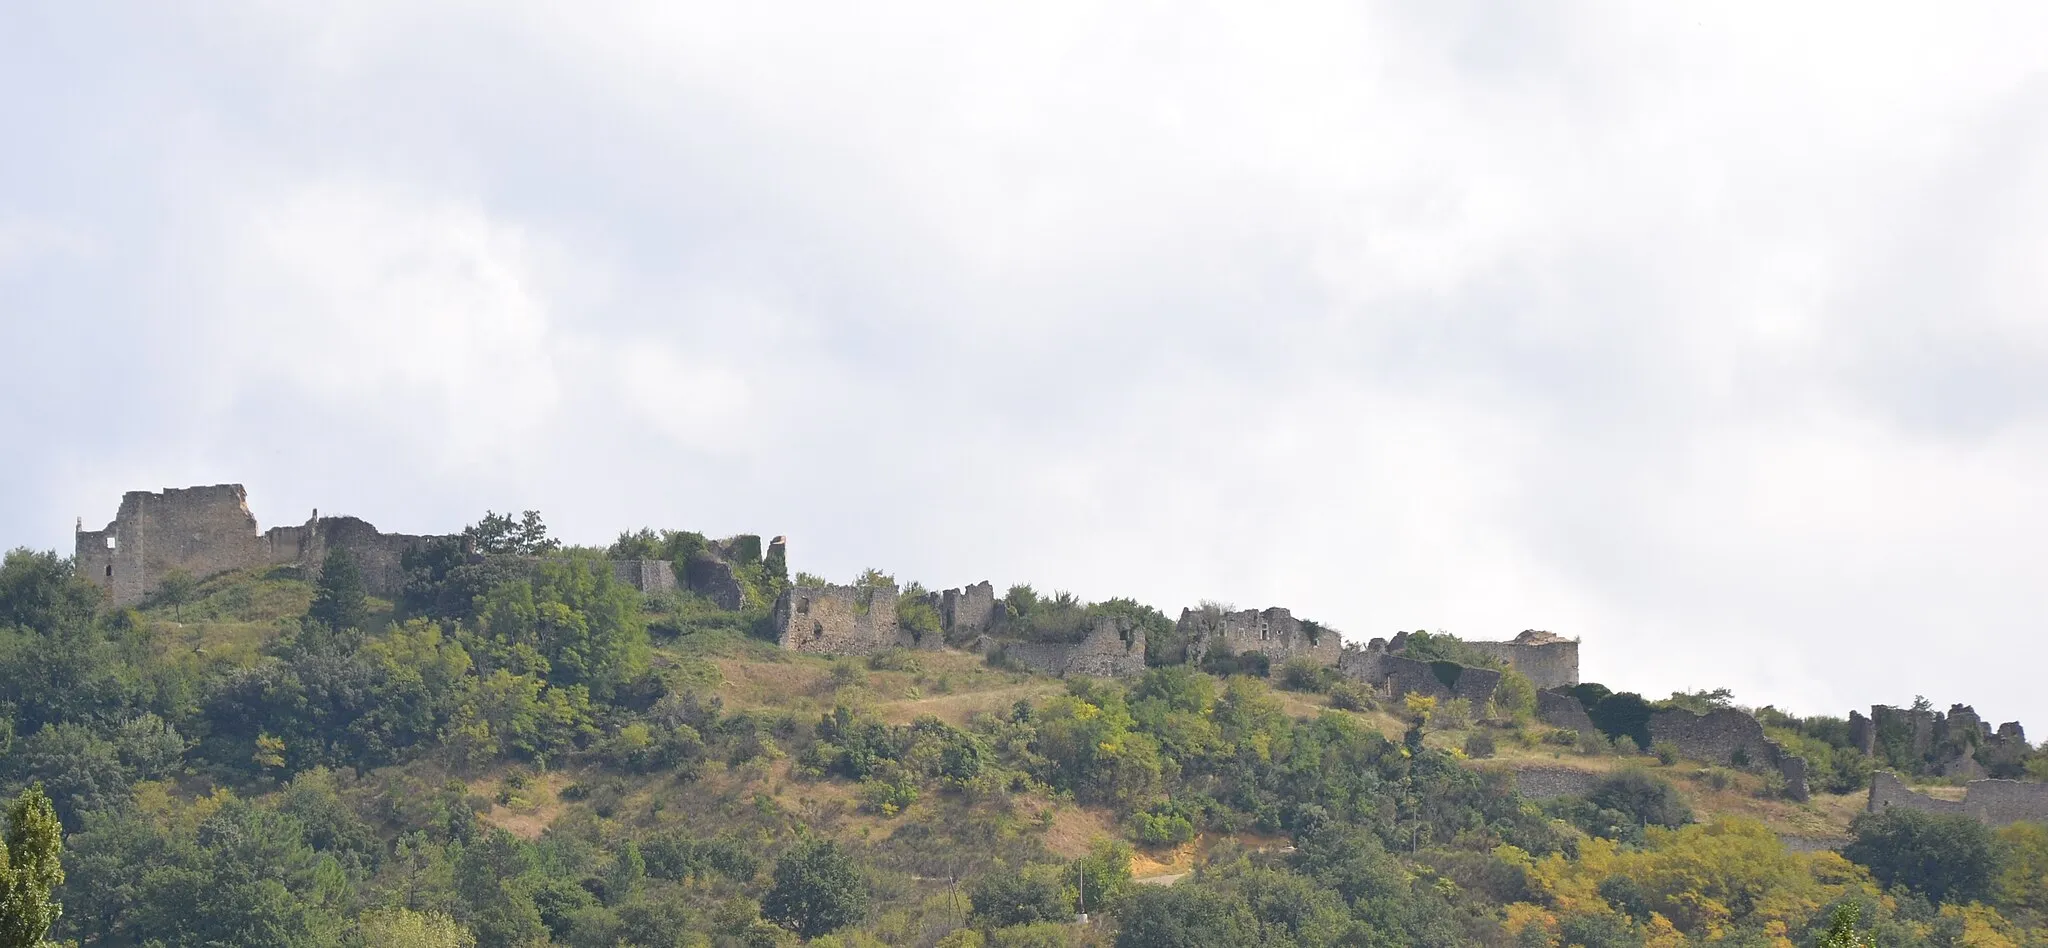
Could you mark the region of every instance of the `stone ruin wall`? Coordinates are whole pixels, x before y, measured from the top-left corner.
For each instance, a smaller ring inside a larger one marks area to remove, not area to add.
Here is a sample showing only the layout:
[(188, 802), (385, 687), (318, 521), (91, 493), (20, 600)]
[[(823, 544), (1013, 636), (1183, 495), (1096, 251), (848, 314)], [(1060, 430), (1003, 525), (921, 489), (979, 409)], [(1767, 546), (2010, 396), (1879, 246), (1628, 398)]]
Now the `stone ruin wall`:
[(1544, 800), (1569, 796), (1583, 796), (1595, 789), (1609, 774), (1599, 772), (1559, 767), (1538, 767), (1514, 771), (1517, 791), (1524, 797), (1533, 800)]
[[(1543, 640), (1527, 641), (1521, 639), (1503, 642), (1470, 642), (1466, 644), (1481, 653), (1501, 661), (1530, 679), (1538, 690), (1579, 685), (1579, 642), (1553, 636)], [(1531, 637), (1529, 633), (1524, 633), (1524, 639)]]
[(997, 601), (992, 583), (985, 580), (959, 589), (949, 589), (929, 597), (939, 614), (943, 632), (949, 637), (965, 637), (988, 631), (996, 626), (1006, 614), (1002, 606)]
[(839, 585), (789, 587), (777, 600), (771, 618), (780, 647), (795, 651), (835, 655), (865, 655), (900, 647), (918, 647), (920, 643), (899, 626), (896, 606), (898, 590), (893, 586), (862, 588)]
[(1993, 779), (1971, 781), (1966, 785), (1964, 798), (1959, 801), (1941, 800), (1913, 790), (1890, 771), (1879, 771), (1873, 774), (1867, 810), (1874, 813), (1894, 806), (1929, 813), (1969, 815), (1991, 826), (2001, 826), (2020, 821), (2048, 821), (2048, 783)]
[(1558, 690), (1538, 690), (1536, 698), (1536, 717), (1550, 726), (1585, 733), (1598, 732), (1581, 702), (1569, 692)]
[(1723, 764), (1774, 769), (1785, 778), (1788, 793), (1793, 799), (1803, 801), (1809, 798), (1806, 761), (1765, 735), (1761, 724), (1749, 713), (1723, 707), (1702, 715), (1681, 709), (1669, 709), (1653, 712), (1649, 719), (1648, 729), (1653, 745), (1667, 742), (1675, 746), (1682, 757)]
[[(274, 527), (260, 533), (241, 484), (224, 484), (149, 492), (133, 491), (125, 494), (114, 521), (100, 531), (76, 530), (75, 571), (107, 591), (111, 604), (124, 607), (139, 604), (158, 589), (164, 577), (178, 571), (200, 580), (222, 573), (275, 566), (297, 565), (306, 579), (317, 579), (329, 549), (346, 549), (354, 558), (368, 594), (392, 600), (402, 593), (405, 580), (402, 557), (444, 536), (383, 533), (367, 521), (351, 516), (320, 517), (316, 510), (304, 525)], [(674, 589), (676, 579), (668, 564), (657, 561), (615, 561), (614, 576), (647, 593)]]
[(346, 549), (356, 558), (367, 592), (387, 599), (397, 595), (405, 583), (400, 557), (436, 538), (384, 533), (356, 517), (311, 517), (305, 525), (276, 527), (260, 533), (241, 485), (227, 484), (152, 492), (136, 491), (125, 494), (115, 520), (101, 531), (77, 530), (75, 568), (80, 575), (106, 589), (113, 605), (128, 606), (140, 603), (156, 590), (166, 576), (180, 571), (198, 580), (226, 572), (283, 565), (299, 565), (308, 578), (316, 578), (329, 548)]
[(650, 595), (658, 595), (679, 589), (673, 565), (667, 560), (611, 560), (614, 579)]
[(1135, 625), (1126, 628), (1113, 617), (1098, 617), (1082, 641), (1077, 643), (1001, 642), (983, 637), (978, 644), (989, 654), (999, 651), (1012, 663), (1054, 676), (1133, 677), (1144, 675), (1147, 643), (1143, 628)]
[(1184, 609), (1177, 624), (1177, 638), (1189, 644), (1189, 661), (1199, 663), (1212, 650), (1228, 655), (1257, 652), (1265, 655), (1275, 667), (1297, 657), (1305, 657), (1326, 665), (1338, 665), (1343, 653), (1342, 636), (1334, 630), (1295, 618), (1287, 608), (1274, 607), (1269, 609), (1225, 612), (1215, 609)]

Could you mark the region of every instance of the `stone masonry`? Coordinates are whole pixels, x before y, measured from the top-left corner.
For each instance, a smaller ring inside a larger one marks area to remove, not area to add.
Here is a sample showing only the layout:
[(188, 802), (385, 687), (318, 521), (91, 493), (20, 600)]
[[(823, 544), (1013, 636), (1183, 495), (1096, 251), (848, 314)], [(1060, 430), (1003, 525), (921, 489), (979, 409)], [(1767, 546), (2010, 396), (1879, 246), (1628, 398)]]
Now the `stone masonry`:
[(995, 595), (993, 584), (987, 580), (959, 589), (949, 589), (937, 594), (934, 604), (939, 612), (942, 630), (949, 638), (962, 637), (988, 631), (1001, 621), (1004, 612)]
[(1295, 619), (1287, 608), (1274, 607), (1259, 611), (1224, 612), (1213, 608), (1184, 609), (1178, 621), (1177, 637), (1189, 644), (1189, 661), (1199, 663), (1212, 651), (1228, 655), (1257, 652), (1266, 656), (1276, 667), (1295, 657), (1306, 657), (1327, 665), (1337, 665), (1342, 653), (1342, 638), (1339, 633), (1310, 621)]
[(1972, 816), (1989, 825), (2000, 826), (2019, 821), (2048, 821), (2048, 783), (1993, 779), (1970, 781), (1966, 786), (1965, 795), (1961, 801), (1941, 800), (1912, 790), (1890, 771), (1877, 771), (1873, 776), (1867, 807), (1870, 812), (1879, 812), (1892, 806), (1932, 813), (1957, 813)]
[(1807, 800), (1809, 793), (1806, 761), (1766, 736), (1760, 723), (1747, 712), (1723, 707), (1701, 715), (1682, 709), (1670, 709), (1654, 712), (1647, 723), (1652, 744), (1668, 743), (1676, 747), (1682, 757), (1716, 763), (1774, 769), (1785, 778), (1788, 794), (1795, 800)]
[(1541, 630), (1526, 630), (1512, 640), (1504, 642), (1480, 641), (1465, 643), (1475, 650), (1502, 661), (1531, 680), (1538, 690), (1579, 685), (1579, 642)]
[[(79, 575), (105, 589), (113, 606), (133, 606), (155, 593), (165, 577), (179, 571), (197, 580), (237, 570), (296, 565), (308, 579), (316, 578), (330, 548), (346, 549), (355, 558), (367, 592), (386, 599), (398, 597), (405, 583), (402, 556), (446, 537), (383, 533), (365, 520), (348, 516), (321, 517), (316, 509), (304, 525), (274, 527), (262, 532), (248, 506), (245, 488), (239, 483), (154, 491), (133, 491), (125, 494), (114, 521), (101, 530), (76, 529), (74, 567)], [(650, 593), (675, 588), (675, 577), (664, 562), (624, 560), (614, 564), (614, 576)]]
[(275, 527), (260, 533), (241, 484), (228, 484), (151, 492), (135, 491), (125, 494), (115, 520), (100, 531), (76, 530), (74, 567), (81, 576), (105, 588), (114, 606), (135, 605), (157, 590), (164, 577), (179, 571), (199, 580), (229, 571), (295, 564), (315, 576), (329, 548), (345, 548), (355, 556), (368, 592), (389, 599), (402, 588), (404, 576), (399, 561), (405, 552), (422, 547), (434, 537), (382, 533), (365, 521), (352, 517), (320, 517), (317, 512), (302, 526)]
[(822, 586), (791, 586), (776, 600), (771, 619), (781, 647), (797, 651), (838, 655), (864, 655), (901, 647), (938, 647), (938, 642), (920, 643), (899, 626), (896, 605), (898, 592), (895, 586), (862, 587), (826, 585)]
[(981, 649), (991, 654), (999, 651), (1011, 662), (1047, 674), (1059, 676), (1081, 675), (1096, 677), (1135, 677), (1144, 673), (1147, 642), (1143, 628), (1134, 624), (1126, 626), (1111, 616), (1094, 619), (1086, 636), (1079, 643), (1054, 643), (1007, 641), (999, 642), (984, 636), (978, 643)]

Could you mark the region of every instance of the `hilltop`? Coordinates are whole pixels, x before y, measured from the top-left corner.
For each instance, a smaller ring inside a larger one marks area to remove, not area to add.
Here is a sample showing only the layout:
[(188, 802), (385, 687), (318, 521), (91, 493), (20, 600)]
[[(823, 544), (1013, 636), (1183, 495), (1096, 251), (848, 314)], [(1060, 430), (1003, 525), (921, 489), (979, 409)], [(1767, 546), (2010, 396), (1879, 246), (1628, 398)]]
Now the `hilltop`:
[[(1023, 585), (932, 591), (875, 569), (841, 584), (793, 570), (787, 541), (633, 529), (605, 549), (563, 549), (537, 516), (486, 516), (458, 533), (393, 539), (358, 519), (325, 517), (259, 534), (240, 488), (130, 495), (107, 531), (84, 531), (72, 558), (16, 550), (0, 572), (1, 779), (46, 786), (67, 832), (64, 935), (86, 943), (620, 945), (829, 943), (935, 945), (1808, 943), (1848, 904), (1891, 945), (2039, 940), (2048, 845), (2025, 780), (1963, 786), (1979, 777), (2039, 777), (2041, 761), (2016, 725), (1989, 731), (1966, 709), (1874, 709), (1870, 718), (1794, 718), (1707, 692), (1654, 701), (1577, 680), (1577, 640), (1534, 631), (1492, 644), (1421, 632), (1358, 643), (1282, 609), (1183, 608), (1177, 619), (1127, 599), (1090, 604)], [(1932, 875), (1883, 857), (1918, 821), (1940, 830)]]

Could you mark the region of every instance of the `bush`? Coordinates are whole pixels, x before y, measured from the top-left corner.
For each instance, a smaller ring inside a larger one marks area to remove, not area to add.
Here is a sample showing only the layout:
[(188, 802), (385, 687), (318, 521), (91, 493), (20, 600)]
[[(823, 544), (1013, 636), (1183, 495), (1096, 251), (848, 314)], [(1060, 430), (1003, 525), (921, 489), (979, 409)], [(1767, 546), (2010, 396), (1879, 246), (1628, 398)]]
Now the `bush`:
[(1451, 698), (1441, 702), (1431, 720), (1434, 726), (1441, 729), (1456, 730), (1468, 727), (1471, 723), (1471, 701), (1465, 698)]
[(925, 669), (921, 657), (907, 649), (895, 648), (876, 653), (868, 657), (867, 665), (870, 670), (879, 671), (897, 671), (920, 675)]
[(1488, 758), (1493, 756), (1496, 752), (1495, 740), (1490, 733), (1483, 731), (1475, 731), (1466, 738), (1463, 749), (1467, 757), (1474, 758)]
[(1659, 741), (1652, 745), (1652, 753), (1656, 756), (1660, 763), (1667, 766), (1675, 764), (1680, 759), (1680, 751), (1676, 744), (1668, 741)]
[(1673, 828), (1693, 822), (1693, 813), (1675, 787), (1667, 781), (1638, 769), (1629, 769), (1601, 782), (1587, 796), (1588, 801), (1598, 807), (1627, 815), (1639, 825)]
[(1330, 706), (1342, 710), (1361, 712), (1378, 711), (1379, 705), (1368, 687), (1361, 683), (1349, 681), (1340, 681), (1329, 689)]
[(1290, 690), (1317, 693), (1326, 693), (1343, 678), (1336, 668), (1307, 656), (1298, 656), (1287, 661), (1282, 667), (1279, 677), (1280, 686)]
[(1190, 820), (1181, 814), (1155, 807), (1152, 811), (1136, 813), (1130, 818), (1134, 838), (1141, 844), (1148, 846), (1177, 846), (1193, 840), (1195, 828)]
[(1856, 839), (1842, 850), (1842, 856), (1869, 869), (1880, 883), (1903, 886), (1937, 903), (1960, 903), (1987, 898), (1998, 864), (1991, 831), (1973, 817), (1961, 814), (1929, 814), (1895, 807), (1857, 817), (1851, 826)]

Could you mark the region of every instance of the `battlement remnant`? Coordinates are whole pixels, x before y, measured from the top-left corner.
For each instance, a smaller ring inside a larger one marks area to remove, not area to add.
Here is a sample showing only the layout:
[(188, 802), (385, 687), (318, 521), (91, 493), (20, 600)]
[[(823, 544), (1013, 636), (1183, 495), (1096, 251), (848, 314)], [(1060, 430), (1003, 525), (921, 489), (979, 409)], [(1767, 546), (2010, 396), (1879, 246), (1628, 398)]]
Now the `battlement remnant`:
[[(160, 588), (164, 578), (178, 572), (198, 580), (233, 571), (295, 565), (307, 579), (316, 579), (330, 549), (346, 549), (355, 560), (367, 593), (384, 598), (398, 598), (406, 580), (402, 557), (449, 536), (384, 533), (365, 520), (350, 516), (321, 516), (316, 509), (303, 525), (274, 527), (260, 532), (240, 483), (124, 493), (116, 518), (102, 530), (84, 530), (81, 517), (75, 532), (74, 568), (78, 575), (105, 589), (113, 606), (137, 606)], [(666, 564), (658, 561), (618, 561), (613, 568), (615, 577), (648, 593), (675, 588), (675, 577)]]
[(1198, 664), (1210, 654), (1235, 655), (1255, 652), (1265, 655), (1275, 667), (1297, 657), (1305, 657), (1327, 665), (1337, 665), (1342, 653), (1342, 635), (1313, 621), (1296, 619), (1289, 609), (1278, 607), (1230, 612), (1211, 606), (1198, 609), (1184, 609), (1177, 623), (1176, 636), (1188, 644), (1188, 660)]
[(1515, 638), (1506, 642), (1478, 641), (1464, 643), (1474, 650), (1501, 661), (1530, 679), (1537, 689), (1565, 687), (1579, 684), (1579, 642), (1542, 630), (1525, 630)]
[(1135, 677), (1144, 673), (1147, 641), (1143, 627), (1135, 622), (1126, 622), (1112, 616), (1100, 616), (1091, 621), (1088, 631), (1080, 642), (1069, 643), (998, 641), (984, 636), (976, 643), (980, 649), (990, 655), (1000, 654), (1005, 661), (1047, 674), (1059, 676), (1081, 675), (1096, 677)]
[(899, 627), (897, 608), (898, 589), (893, 585), (864, 587), (831, 584), (792, 586), (784, 591), (775, 604), (771, 616), (780, 647), (796, 651), (836, 655), (865, 655), (894, 648), (937, 647), (939, 642), (919, 642), (912, 633)]
[(1997, 779), (1972, 780), (1966, 784), (1964, 798), (1959, 801), (1942, 800), (1912, 790), (1892, 771), (1873, 772), (1867, 810), (1872, 813), (1895, 807), (1931, 813), (1958, 813), (1971, 816), (1991, 826), (2000, 826), (2021, 821), (2048, 821), (2048, 783)]

